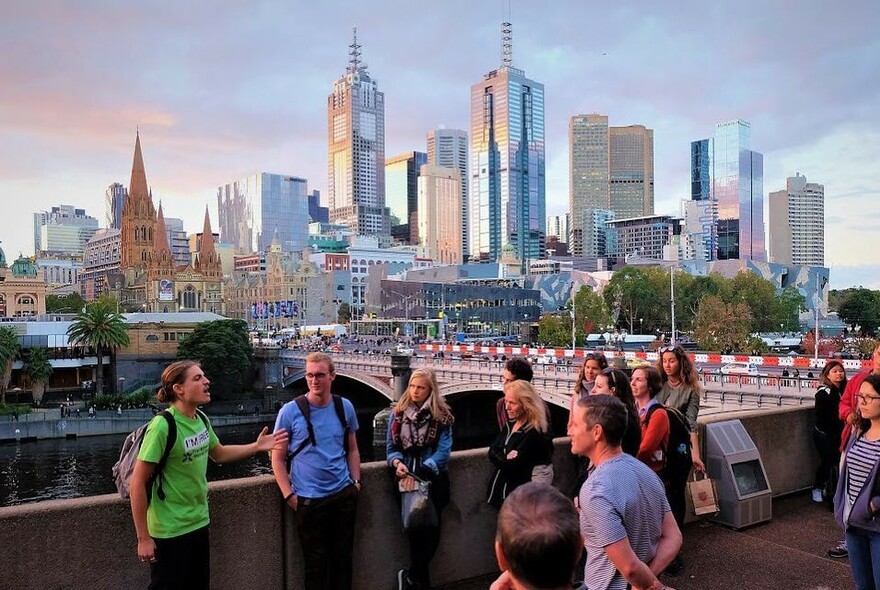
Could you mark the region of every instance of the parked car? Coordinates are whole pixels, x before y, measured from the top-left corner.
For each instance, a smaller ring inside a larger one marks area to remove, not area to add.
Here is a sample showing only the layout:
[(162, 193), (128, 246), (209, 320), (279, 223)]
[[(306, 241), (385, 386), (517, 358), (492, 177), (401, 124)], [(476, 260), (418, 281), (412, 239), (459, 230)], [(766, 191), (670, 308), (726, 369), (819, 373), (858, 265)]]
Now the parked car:
[(737, 375), (760, 376), (757, 365), (750, 363), (746, 363), (742, 364), (738, 363), (731, 363), (721, 367), (720, 372), (724, 375)]

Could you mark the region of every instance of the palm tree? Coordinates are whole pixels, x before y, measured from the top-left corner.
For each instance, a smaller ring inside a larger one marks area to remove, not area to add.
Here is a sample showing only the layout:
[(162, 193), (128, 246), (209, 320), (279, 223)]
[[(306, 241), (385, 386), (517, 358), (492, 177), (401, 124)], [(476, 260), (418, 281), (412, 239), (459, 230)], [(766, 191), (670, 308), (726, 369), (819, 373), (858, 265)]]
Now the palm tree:
[(83, 311), (77, 314), (67, 332), (72, 344), (82, 346), (94, 348), (96, 352), (97, 362), (96, 391), (99, 396), (103, 392), (103, 358), (105, 351), (109, 351), (112, 355), (117, 347), (129, 345), (129, 341), (127, 324), (120, 314), (116, 313), (115, 309), (103, 301), (95, 301), (86, 306)]
[(6, 405), (6, 390), (10, 382), (12, 370), (12, 365), (18, 356), (20, 349), (20, 345), (17, 334), (10, 328), (3, 326), (0, 330), (0, 404)]
[(23, 371), (30, 379), (32, 386), (34, 404), (40, 405), (45, 389), (46, 384), (51, 376), (53, 369), (48, 357), (48, 350), (44, 348), (32, 348), (28, 350), (28, 359), (24, 365)]

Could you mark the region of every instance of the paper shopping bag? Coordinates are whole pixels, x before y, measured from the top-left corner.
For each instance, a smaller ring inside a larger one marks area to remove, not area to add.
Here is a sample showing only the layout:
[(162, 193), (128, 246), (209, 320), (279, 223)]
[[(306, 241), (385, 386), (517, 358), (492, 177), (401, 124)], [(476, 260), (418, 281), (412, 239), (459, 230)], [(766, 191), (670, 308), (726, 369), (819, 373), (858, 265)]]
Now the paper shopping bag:
[(692, 499), (695, 513), (697, 516), (716, 513), (719, 511), (718, 497), (714, 480), (710, 479), (705, 473), (702, 474), (703, 479), (697, 479), (697, 471), (694, 471), (693, 478), (687, 485)]

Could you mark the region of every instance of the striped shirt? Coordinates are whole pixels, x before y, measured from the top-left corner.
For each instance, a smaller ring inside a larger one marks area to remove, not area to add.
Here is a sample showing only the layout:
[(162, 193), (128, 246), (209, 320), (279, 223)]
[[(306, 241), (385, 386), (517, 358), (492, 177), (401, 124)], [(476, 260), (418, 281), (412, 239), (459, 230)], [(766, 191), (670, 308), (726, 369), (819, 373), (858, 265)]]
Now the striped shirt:
[(850, 449), (846, 457), (847, 467), (847, 486), (846, 490), (850, 505), (854, 504), (868, 479), (871, 471), (880, 458), (880, 441), (870, 441), (860, 436)]
[(664, 516), (670, 509), (662, 483), (656, 474), (640, 461), (627, 454), (621, 454), (601, 463), (582, 486), (579, 497), (581, 509), (580, 524), (587, 553), (584, 577), (587, 590), (625, 590), (628, 583), (616, 569), (604, 550), (608, 546), (627, 537), (637, 558), (647, 564), (656, 555)]

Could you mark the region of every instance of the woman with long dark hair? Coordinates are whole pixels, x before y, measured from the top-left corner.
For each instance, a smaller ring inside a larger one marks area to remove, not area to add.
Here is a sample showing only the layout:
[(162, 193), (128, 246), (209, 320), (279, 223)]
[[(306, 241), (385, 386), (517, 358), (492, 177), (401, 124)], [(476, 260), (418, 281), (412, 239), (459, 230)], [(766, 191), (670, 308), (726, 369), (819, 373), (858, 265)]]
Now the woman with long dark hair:
[(820, 385), (815, 394), (815, 423), (813, 438), (820, 461), (816, 471), (812, 498), (814, 502), (830, 501), (837, 484), (837, 471), (840, 455), (839, 443), (844, 425), (838, 415), (841, 396), (846, 387), (847, 381), (846, 373), (841, 361), (834, 359), (827, 362), (820, 373)]
[(496, 508), (500, 508), (506, 497), (517, 487), (532, 480), (534, 468), (539, 465), (548, 465), (551, 461), (552, 448), (547, 444), (548, 418), (545, 404), (529, 382), (518, 380), (507, 383), (504, 387), (504, 395), (506, 410), (510, 420), (489, 448), (488, 456), (495, 469), (489, 485), (488, 503)]
[(397, 403), (390, 420), (386, 445), (387, 463), (394, 471), (400, 491), (412, 491), (418, 486), (418, 480), (430, 482), (429, 499), (434, 505), (438, 517), (436, 526), (423, 526), (407, 530), (411, 564), (408, 569), (398, 570), (398, 590), (416, 589), (425, 590), (430, 588), (429, 565), (439, 545), (440, 535), (440, 513), (450, 500), (450, 485), (447, 468), (453, 442), (452, 431), (454, 420), (451, 410), (440, 392), (436, 377), (432, 370), (423, 368), (412, 372), (406, 392)]
[(669, 419), (665, 410), (650, 411), (652, 406), (660, 405), (656, 398), (662, 388), (660, 373), (653, 367), (649, 365), (644, 365), (633, 370), (630, 384), (639, 414), (641, 429), (641, 441), (637, 457), (655, 472), (659, 473), (665, 465), (665, 457), (668, 444), (670, 429)]
[(158, 415), (152, 419), (146, 431), (130, 482), (131, 508), (138, 541), (137, 550), (139, 559), (151, 566), (151, 588), (190, 590), (208, 590), (210, 586), (209, 523), (206, 470), (208, 458), (219, 463), (229, 463), (247, 458), (257, 453), (286, 448), (288, 434), (282, 430), (271, 436), (264, 427), (253, 444), (224, 446), (219, 441), (208, 418), (196, 408), (210, 402), (209, 381), (195, 361), (177, 361), (167, 367), (161, 377), (162, 385), (156, 395), (158, 402), (171, 404), (168, 410), (177, 433), (159, 478), (153, 478), (156, 467), (163, 455), (169, 436), (169, 423), (164, 415)]
[(592, 352), (584, 354), (584, 359), (577, 376), (571, 400), (570, 412), (574, 410), (578, 401), (582, 398), (588, 396), (592, 391), (595, 382), (596, 376), (608, 367), (608, 361), (604, 354), (596, 352)]
[(620, 399), (626, 407), (627, 413), (627, 424), (621, 445), (624, 452), (632, 456), (637, 456), (641, 440), (641, 431), (638, 414), (629, 379), (623, 371), (608, 367), (596, 376), (592, 395), (604, 394), (611, 395)]
[(677, 345), (673, 345), (659, 349), (657, 368), (661, 376), (662, 388), (656, 398), (658, 402), (677, 410), (684, 416), (691, 436), (692, 458), (694, 470), (705, 471), (705, 467), (702, 460), (698, 434), (698, 425), (697, 421), (700, 407), (700, 399), (703, 389), (699, 381), (698, 375), (689, 357), (682, 347)]
[(853, 428), (844, 451), (834, 502), (836, 519), (845, 532), (850, 565), (857, 590), (875, 590), (880, 587), (880, 519), (880, 496), (878, 492), (880, 467), (880, 375), (871, 372), (862, 382), (856, 397), (858, 416), (853, 423)]

